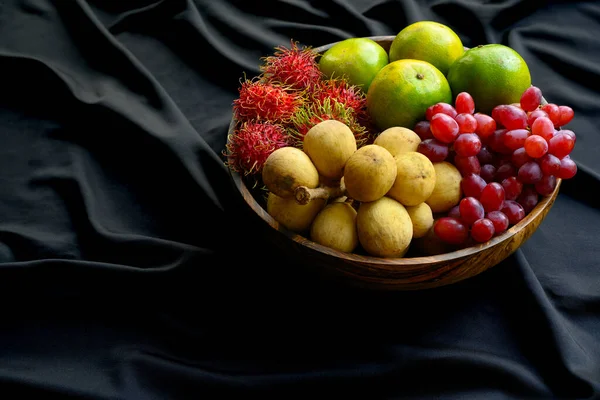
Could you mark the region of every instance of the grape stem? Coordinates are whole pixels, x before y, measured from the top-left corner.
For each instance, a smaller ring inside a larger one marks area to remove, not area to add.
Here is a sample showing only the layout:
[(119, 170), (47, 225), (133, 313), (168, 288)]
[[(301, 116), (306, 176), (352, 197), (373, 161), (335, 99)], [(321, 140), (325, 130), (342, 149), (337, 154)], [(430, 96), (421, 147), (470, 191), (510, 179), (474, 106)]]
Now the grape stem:
[(298, 186), (295, 190), (294, 194), (297, 202), (302, 205), (306, 205), (311, 201), (315, 199), (324, 199), (335, 198), (346, 195), (346, 189), (343, 178), (338, 185), (334, 186), (322, 186), (315, 188), (309, 188), (306, 186)]

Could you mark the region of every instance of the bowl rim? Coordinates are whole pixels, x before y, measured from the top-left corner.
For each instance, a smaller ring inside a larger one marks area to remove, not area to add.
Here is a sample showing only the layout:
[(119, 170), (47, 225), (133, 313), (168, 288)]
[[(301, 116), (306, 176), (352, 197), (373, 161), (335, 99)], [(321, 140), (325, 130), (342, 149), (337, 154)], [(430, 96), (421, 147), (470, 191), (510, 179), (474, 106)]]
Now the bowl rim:
[[(278, 222), (261, 206), (245, 183), (243, 175), (227, 167), (234, 185), (241, 194), (246, 204), (265, 222), (272, 228), (295, 242), (321, 254), (325, 256), (334, 257), (350, 262), (359, 263), (364, 263), (377, 268), (391, 268), (420, 265), (434, 261), (440, 263), (458, 261), (500, 245), (506, 242), (533, 222), (540, 216), (545, 217), (544, 212), (548, 208), (552, 206), (559, 192), (562, 181), (559, 177), (553, 192), (548, 195), (541, 197), (535, 207), (520, 221), (501, 234), (492, 238), (486, 242), (443, 253), (413, 257), (382, 257), (344, 252), (316, 243), (309, 238), (286, 228)], [(232, 116), (228, 130), (228, 141), (237, 124), (236, 117)], [(377, 41), (392, 41), (394, 36), (373, 36), (365, 37)], [(333, 42), (312, 49), (319, 53), (339, 42)]]

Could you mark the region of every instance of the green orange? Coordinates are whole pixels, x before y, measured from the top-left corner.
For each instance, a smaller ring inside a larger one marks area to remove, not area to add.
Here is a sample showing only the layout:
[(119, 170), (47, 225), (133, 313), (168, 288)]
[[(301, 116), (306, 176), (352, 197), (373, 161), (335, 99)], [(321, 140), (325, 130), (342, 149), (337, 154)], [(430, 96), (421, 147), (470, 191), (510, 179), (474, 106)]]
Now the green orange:
[(455, 98), (459, 92), (468, 92), (473, 97), (477, 111), (489, 114), (496, 105), (518, 103), (522, 94), (531, 84), (531, 78), (530, 71), (526, 62), (518, 52), (508, 46), (500, 44), (489, 44), (477, 46), (468, 50), (458, 59), (451, 66), (447, 75), (447, 79)]
[(345, 77), (349, 84), (359, 87), (366, 93), (368, 90), (372, 80), (382, 67), (388, 64), (388, 54), (384, 48), (372, 39), (364, 37), (362, 38), (349, 38), (336, 43), (321, 55), (318, 64), (321, 71), (327, 78), (336, 77)]
[(452, 103), (452, 93), (446, 77), (434, 66), (427, 61), (408, 59), (402, 59), (390, 63), (381, 69), (372, 82), (367, 97), (367, 109), (371, 118), (379, 129), (384, 130), (394, 126), (398, 126), (412, 129), (418, 120), (425, 119), (425, 113), (428, 107), (438, 102)]
[(398, 33), (394, 38), (390, 46), (389, 55), (390, 62), (402, 59), (416, 59), (426, 61), (432, 64), (446, 76), (451, 64), (464, 53), (465, 49), (459, 36), (449, 26), (433, 21), (419, 21), (407, 26)]

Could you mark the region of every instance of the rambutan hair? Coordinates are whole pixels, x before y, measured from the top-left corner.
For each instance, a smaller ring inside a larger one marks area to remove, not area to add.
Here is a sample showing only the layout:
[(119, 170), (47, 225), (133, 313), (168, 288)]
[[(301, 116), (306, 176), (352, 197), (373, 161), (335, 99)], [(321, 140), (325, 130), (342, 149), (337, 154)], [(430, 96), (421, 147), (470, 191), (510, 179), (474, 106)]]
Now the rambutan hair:
[(288, 86), (267, 82), (259, 76), (252, 79), (245, 79), (241, 84), (239, 91), (239, 97), (233, 101), (233, 108), (234, 114), (237, 120), (242, 122), (255, 121), (259, 121), (275, 123), (286, 123), (293, 114), (298, 110), (305, 100), (304, 93), (291, 90)]
[(330, 78), (320, 80), (310, 92), (311, 100), (323, 104), (328, 98), (343, 104), (346, 110), (354, 112), (356, 119), (360, 121), (369, 119), (366, 102), (366, 94), (358, 87), (349, 83), (345, 78)]
[(267, 158), (276, 149), (290, 145), (289, 135), (286, 132), (284, 127), (280, 125), (267, 122), (257, 122), (252, 121), (248, 122), (239, 123), (233, 132), (229, 134), (225, 152), (226, 160), (225, 164), (233, 171), (237, 172), (246, 176), (260, 174)]
[(291, 40), (290, 47), (280, 46), (275, 48), (275, 54), (262, 58), (263, 64), (259, 67), (267, 81), (282, 83), (298, 90), (308, 89), (319, 81), (323, 75), (316, 61), (317, 53), (309, 46), (299, 46), (297, 42)]
[(334, 119), (344, 123), (350, 128), (354, 135), (357, 143), (357, 147), (361, 147), (366, 144), (374, 142), (375, 134), (359, 123), (353, 110), (348, 108), (343, 104), (331, 98), (324, 98), (322, 101), (316, 100), (299, 109), (291, 118), (291, 122), (287, 129), (291, 139), (291, 145), (301, 148), (304, 138), (309, 129), (321, 121)]

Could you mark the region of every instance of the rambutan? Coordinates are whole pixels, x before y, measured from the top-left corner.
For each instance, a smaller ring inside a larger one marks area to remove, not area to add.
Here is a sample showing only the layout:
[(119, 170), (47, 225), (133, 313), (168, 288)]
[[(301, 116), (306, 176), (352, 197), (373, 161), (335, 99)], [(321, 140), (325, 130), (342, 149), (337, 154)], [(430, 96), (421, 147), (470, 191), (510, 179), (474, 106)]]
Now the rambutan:
[(312, 98), (323, 103), (326, 98), (330, 98), (343, 104), (347, 109), (352, 108), (356, 111), (363, 110), (366, 106), (366, 95), (356, 87), (349, 84), (347, 80), (340, 78), (330, 78), (319, 81), (311, 93)]
[(252, 121), (242, 123), (229, 135), (225, 155), (227, 157), (226, 164), (232, 170), (247, 176), (260, 174), (266, 160), (271, 153), (277, 149), (290, 145), (289, 136), (286, 132), (284, 127), (280, 125), (266, 122), (256, 122)]
[(239, 91), (239, 97), (233, 101), (233, 109), (236, 119), (241, 122), (254, 121), (259, 121), (277, 123), (285, 123), (297, 111), (304, 101), (304, 94), (299, 92), (292, 91), (287, 87), (282, 85), (266, 82), (258, 77), (251, 79), (245, 79), (241, 84)]
[(330, 78), (319, 81), (311, 91), (310, 95), (312, 100), (317, 102), (324, 103), (325, 99), (329, 98), (343, 104), (346, 110), (353, 111), (358, 122), (365, 121), (369, 119), (366, 103), (366, 94), (356, 86), (352, 85), (344, 78)]
[(331, 98), (326, 97), (322, 101), (316, 100), (299, 109), (291, 118), (291, 123), (287, 130), (291, 138), (291, 145), (301, 148), (304, 137), (310, 128), (320, 122), (325, 120), (334, 119), (344, 123), (350, 128), (354, 135), (357, 143), (357, 147), (361, 147), (366, 144), (373, 142), (375, 135), (364, 126), (359, 123), (353, 110), (347, 108), (341, 103)]
[(267, 80), (273, 82), (279, 82), (300, 90), (307, 89), (318, 82), (321, 78), (322, 74), (316, 61), (317, 54), (311, 47), (305, 46), (300, 46), (292, 40), (289, 48), (282, 46), (276, 47), (273, 55), (262, 58), (263, 62), (260, 69)]

